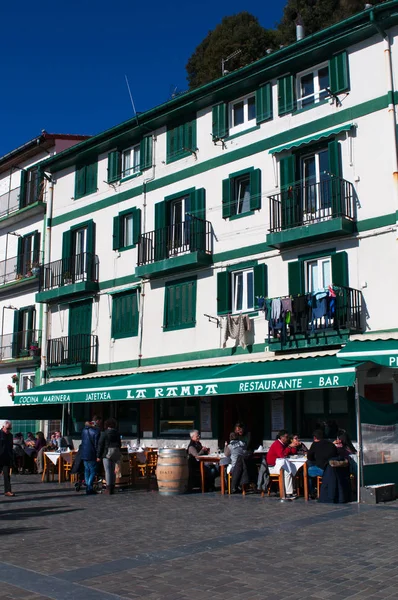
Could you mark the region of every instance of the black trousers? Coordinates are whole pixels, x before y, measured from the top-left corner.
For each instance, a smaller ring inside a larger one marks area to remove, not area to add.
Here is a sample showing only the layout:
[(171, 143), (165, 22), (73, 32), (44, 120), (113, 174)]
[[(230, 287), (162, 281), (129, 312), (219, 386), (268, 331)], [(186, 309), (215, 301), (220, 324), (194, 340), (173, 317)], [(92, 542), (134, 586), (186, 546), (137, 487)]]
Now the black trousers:
[(11, 486), (10, 475), (11, 467), (9, 466), (4, 465), (2, 468), (3, 475), (4, 481), (4, 493), (11, 492)]

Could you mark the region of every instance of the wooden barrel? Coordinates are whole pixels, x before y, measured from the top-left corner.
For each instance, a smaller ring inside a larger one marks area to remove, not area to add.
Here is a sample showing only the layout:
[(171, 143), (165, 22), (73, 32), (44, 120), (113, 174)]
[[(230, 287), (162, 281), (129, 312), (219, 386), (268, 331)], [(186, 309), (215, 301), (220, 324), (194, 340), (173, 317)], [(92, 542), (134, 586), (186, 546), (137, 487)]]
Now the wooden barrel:
[(159, 492), (162, 495), (176, 495), (186, 493), (188, 484), (188, 461), (186, 449), (163, 448), (159, 450), (156, 474)]

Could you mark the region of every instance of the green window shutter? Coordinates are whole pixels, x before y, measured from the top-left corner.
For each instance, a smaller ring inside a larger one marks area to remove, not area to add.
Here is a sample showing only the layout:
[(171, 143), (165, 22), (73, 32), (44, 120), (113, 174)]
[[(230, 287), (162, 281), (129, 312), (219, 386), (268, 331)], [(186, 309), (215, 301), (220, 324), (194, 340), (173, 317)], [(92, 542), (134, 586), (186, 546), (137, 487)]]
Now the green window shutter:
[(268, 120), (272, 119), (273, 115), (272, 98), (272, 87), (270, 83), (268, 83), (256, 89), (256, 119), (257, 125)]
[[(17, 274), (22, 274), (23, 268), (23, 261), (24, 263), (23, 256), (23, 238), (19, 236), (17, 244)], [(5, 265), (6, 270), (7, 269), (7, 265)]]
[(72, 247), (72, 234), (71, 230), (68, 230), (63, 233), (62, 250), (62, 257), (63, 259), (67, 259), (71, 257)]
[(20, 346), (22, 340), (20, 335), (18, 335), (21, 330), (22, 311), (16, 310), (14, 313), (13, 335), (12, 342), (12, 357), (17, 358), (19, 354)]
[(335, 140), (333, 140), (328, 143), (329, 171), (331, 178), (329, 184), (333, 216), (338, 216), (343, 214), (344, 188), (341, 177), (342, 173), (341, 144)]
[(86, 166), (76, 167), (75, 176), (75, 189), (74, 198), (76, 199), (80, 198), (85, 195), (86, 191)]
[(27, 173), (25, 170), (21, 169), (20, 174), (20, 181), (19, 202), (19, 208), (23, 208), (25, 205), (26, 196), (27, 188)]
[(140, 143), (140, 170), (143, 171), (152, 167), (152, 135), (143, 137)]
[(288, 75), (279, 79), (278, 80), (278, 112), (279, 116), (292, 112), (295, 108), (295, 88), (294, 90), (295, 79), (293, 75)]
[(290, 228), (300, 222), (301, 205), (300, 202), (300, 195), (295, 192), (294, 186), (296, 177), (295, 170), (296, 163), (295, 156), (291, 155), (283, 158), (280, 161), (280, 179), (281, 201), (281, 224), (283, 229)]
[(137, 244), (139, 242), (139, 238), (141, 234), (141, 209), (134, 208), (132, 212), (133, 216), (133, 244)]
[(260, 264), (253, 267), (254, 274), (254, 288), (255, 304), (257, 307), (258, 303), (257, 297), (268, 297), (268, 287), (267, 268), (267, 264)]
[(178, 129), (179, 128), (175, 127), (167, 130), (167, 160), (171, 159), (175, 156), (177, 152), (178, 138)]
[(206, 202), (205, 200), (206, 192), (204, 188), (200, 188), (191, 193), (190, 199), (191, 207), (191, 212), (194, 217), (204, 220), (206, 219)]
[(340, 53), (333, 56), (329, 63), (329, 71), (330, 85), (331, 91), (335, 94), (343, 93), (350, 90), (348, 59), (347, 53), (348, 52), (344, 51)]
[(121, 153), (118, 151), (113, 151), (108, 154), (108, 166), (107, 170), (108, 176), (108, 180), (107, 178), (108, 184), (119, 180), (121, 176)]
[(222, 218), (226, 218), (230, 217), (232, 213), (231, 206), (231, 181), (229, 178), (222, 181)]
[(33, 263), (37, 263), (38, 264), (40, 261), (40, 238), (41, 240), (40, 232), (36, 230), (33, 235)]
[(215, 140), (226, 137), (228, 134), (228, 108), (226, 103), (221, 103), (212, 107), (212, 132), (213, 140)]
[(177, 282), (165, 286), (164, 322), (163, 329), (175, 329), (195, 326), (196, 322), (196, 279)]
[(255, 169), (250, 172), (250, 210), (257, 210), (261, 209), (261, 169)]
[(96, 161), (86, 166), (86, 189), (85, 193), (88, 194), (95, 193), (97, 190), (97, 180), (98, 162)]
[(196, 118), (188, 122), (183, 126), (184, 130), (183, 144), (181, 150), (184, 148), (187, 150), (191, 150), (195, 151), (197, 146), (196, 141)]
[(224, 271), (217, 274), (217, 314), (225, 314), (230, 313), (232, 308), (231, 287), (231, 275), (228, 271)]
[(44, 199), (44, 175), (40, 167), (41, 166), (39, 166), (36, 171), (35, 189), (34, 196), (34, 202), (43, 201)]
[(347, 252), (344, 251), (332, 254), (331, 258), (332, 276), (332, 281), (333, 285), (345, 287), (349, 287), (349, 277), (348, 260), (348, 256)]
[(155, 260), (157, 261), (166, 258), (167, 254), (168, 230), (166, 227), (166, 213), (167, 203), (163, 201), (155, 204), (155, 232), (154, 236), (155, 250)]
[(136, 336), (138, 333), (138, 290), (134, 290), (126, 293), (115, 295), (113, 296), (112, 305), (112, 321), (111, 334), (112, 338), (117, 339)]
[(289, 295), (294, 296), (306, 293), (305, 292), (304, 271), (304, 265), (302, 261), (288, 262), (288, 277), (289, 291)]
[(87, 243), (86, 252), (93, 255), (95, 254), (96, 238), (95, 240), (96, 230), (96, 224), (91, 219), (87, 224)]
[(113, 243), (113, 250), (117, 250), (121, 247), (120, 232), (120, 224), (121, 219), (119, 215), (117, 215), (113, 220), (113, 239), (112, 237)]
[(206, 225), (205, 221), (206, 217), (206, 207), (205, 203), (206, 199), (206, 192), (204, 188), (200, 188), (190, 194), (191, 215), (195, 218), (191, 219), (190, 230), (190, 246), (192, 251), (200, 250), (205, 251), (206, 249)]

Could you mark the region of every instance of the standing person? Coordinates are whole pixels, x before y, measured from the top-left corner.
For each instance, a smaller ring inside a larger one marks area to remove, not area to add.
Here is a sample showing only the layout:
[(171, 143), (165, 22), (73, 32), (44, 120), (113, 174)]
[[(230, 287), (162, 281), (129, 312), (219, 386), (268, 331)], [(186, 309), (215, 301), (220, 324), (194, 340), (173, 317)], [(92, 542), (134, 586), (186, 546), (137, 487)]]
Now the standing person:
[(93, 483), (97, 472), (97, 454), (100, 435), (100, 430), (98, 426), (98, 418), (94, 416), (92, 422), (86, 422), (85, 426), (82, 431), (82, 439), (80, 447), (80, 456), (84, 463), (85, 478), (86, 486), (86, 494), (91, 495), (96, 493), (93, 487)]
[(120, 460), (121, 454), (120, 450), (121, 446), (121, 439), (119, 431), (117, 429), (117, 424), (115, 419), (111, 418), (104, 423), (105, 430), (101, 434), (99, 439), (97, 455), (97, 463), (102, 459), (105, 471), (106, 485), (105, 494), (114, 494), (116, 478), (115, 469), (116, 463)]
[(5, 420), (0, 431), (0, 468), (3, 472), (4, 484), (4, 495), (8, 497), (13, 497), (16, 495), (11, 491), (10, 470), (14, 464), (13, 449), (13, 437), (11, 433), (12, 425), (10, 421)]

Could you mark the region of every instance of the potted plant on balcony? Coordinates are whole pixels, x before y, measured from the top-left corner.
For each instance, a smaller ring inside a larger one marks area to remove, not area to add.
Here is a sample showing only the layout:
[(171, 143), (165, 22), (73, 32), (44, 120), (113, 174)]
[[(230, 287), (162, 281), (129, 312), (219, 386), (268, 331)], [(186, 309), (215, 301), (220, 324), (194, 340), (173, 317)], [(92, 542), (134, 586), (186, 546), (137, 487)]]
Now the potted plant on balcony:
[(29, 347), (29, 355), (32, 357), (38, 356), (39, 354), (39, 348), (37, 342), (32, 342), (32, 343)]
[(70, 273), (71, 272), (65, 271), (62, 276), (64, 285), (67, 285), (72, 284), (72, 277)]
[(18, 383), (19, 379), (18, 375), (17, 374), (13, 374), (11, 377), (12, 381), (14, 384)]
[(9, 384), (8, 386), (7, 384), (7, 390), (9, 394), (10, 394), (13, 399), (14, 397), (14, 386), (13, 386)]
[(34, 263), (33, 263), (31, 271), (32, 271), (32, 275), (36, 277), (39, 276), (40, 272), (40, 267), (38, 263), (36, 262)]

